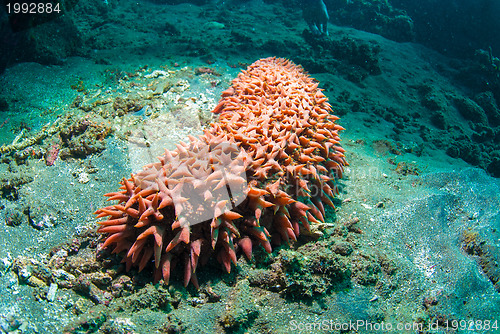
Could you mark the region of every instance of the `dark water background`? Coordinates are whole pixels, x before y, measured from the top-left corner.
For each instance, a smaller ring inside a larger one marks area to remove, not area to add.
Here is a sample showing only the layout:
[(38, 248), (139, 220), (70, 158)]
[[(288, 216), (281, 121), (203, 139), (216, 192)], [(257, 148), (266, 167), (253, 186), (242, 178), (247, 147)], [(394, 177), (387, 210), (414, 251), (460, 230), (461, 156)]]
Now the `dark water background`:
[[(375, 0), (371, 1), (361, 0), (324, 0), (330, 15), (331, 23), (382, 34), (397, 41), (415, 41), (452, 57), (472, 57), (477, 49), (487, 49), (491, 47), (494, 53), (500, 53), (500, 40), (497, 35), (500, 30), (500, 3), (494, 0), (423, 0), (419, 1), (397, 0)], [(80, 30), (76, 21), (86, 17), (75, 17), (69, 18), (64, 13), (73, 11), (78, 2), (74, 0), (60, 1), (62, 10), (61, 15), (22, 15), (11, 17), (9, 24), (5, 8), (0, 15), (1, 50), (0, 69), (19, 61), (37, 61), (43, 63), (57, 63), (58, 59), (85, 53), (91, 47), (85, 37), (85, 32)], [(149, 0), (158, 5), (173, 5), (184, 3), (200, 6), (213, 5), (230, 11), (232, 6), (241, 6), (251, 1), (205, 1), (201, 0), (185, 1), (173, 1)], [(106, 21), (106, 1), (85, 1), (88, 15), (100, 16), (101, 20)], [(313, 1), (282, 1), (284, 10), (292, 12), (309, 5)], [(25, 30), (48, 21), (54, 21), (52, 25), (46, 26), (42, 36), (34, 36)], [(267, 24), (256, 19), (251, 25)], [(140, 1), (137, 7), (137, 14), (141, 15)], [(281, 0), (266, 0), (267, 3), (277, 3)], [(121, 6), (111, 0), (108, 4)], [(384, 25), (390, 27), (385, 30)]]

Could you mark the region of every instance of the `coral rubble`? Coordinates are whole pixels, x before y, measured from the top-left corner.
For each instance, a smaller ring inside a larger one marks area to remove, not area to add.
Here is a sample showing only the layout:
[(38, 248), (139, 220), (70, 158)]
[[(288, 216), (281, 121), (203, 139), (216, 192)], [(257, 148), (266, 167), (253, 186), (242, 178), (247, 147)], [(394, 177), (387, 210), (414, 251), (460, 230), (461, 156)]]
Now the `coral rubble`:
[(285, 59), (267, 58), (255, 62), (233, 80), (231, 87), (222, 93), (222, 99), (213, 111), (220, 114), (218, 122), (211, 124), (199, 138), (190, 137), (190, 143), (179, 143), (176, 150), (165, 152), (158, 162), (145, 166), (141, 172), (121, 181), (121, 191), (106, 194), (109, 200), (116, 200), (120, 203), (97, 210), (98, 218), (109, 217), (101, 225), (98, 231), (107, 235), (102, 247), (112, 247), (114, 253), (122, 253), (128, 270), (134, 265), (143, 270), (149, 263), (154, 262), (155, 281), (162, 279), (168, 284), (171, 270), (180, 261), (184, 266), (184, 283), (198, 285), (195, 272), (199, 261), (204, 264), (213, 253), (228, 273), (231, 269), (231, 263), (237, 264), (237, 252), (242, 251), (250, 260), (253, 247), (260, 245), (268, 252), (272, 252), (271, 244), (290, 243), (296, 240), (302, 228), (309, 231), (311, 225), (325, 220), (324, 203), (333, 207), (332, 198), (338, 191), (334, 180), (341, 177), (346, 163), (338, 134), (343, 128), (334, 122), (339, 118), (330, 113), (331, 107), (315, 80), (307, 75), (302, 68)]

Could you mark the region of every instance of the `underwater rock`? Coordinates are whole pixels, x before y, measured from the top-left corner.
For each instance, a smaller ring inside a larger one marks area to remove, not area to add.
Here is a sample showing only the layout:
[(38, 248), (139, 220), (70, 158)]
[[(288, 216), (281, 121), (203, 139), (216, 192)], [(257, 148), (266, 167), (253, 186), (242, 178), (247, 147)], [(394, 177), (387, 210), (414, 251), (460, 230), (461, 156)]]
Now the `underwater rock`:
[(308, 31), (304, 31), (303, 36), (306, 42), (311, 46), (313, 53), (313, 58), (306, 58), (298, 57), (303, 64), (312, 72), (334, 72), (335, 69), (352, 82), (359, 83), (368, 76), (381, 74), (379, 60), (380, 46), (374, 42), (369, 43), (355, 39), (345, 37), (340, 40), (336, 40), (320, 38)]
[(258, 317), (259, 313), (255, 301), (255, 297), (251, 294), (248, 280), (243, 280), (238, 282), (231, 292), (229, 300), (227, 301), (225, 311), (220, 315), (219, 320), (220, 325), (226, 330), (232, 331), (244, 328), (256, 318)]
[(119, 96), (118, 96), (113, 103), (113, 109), (117, 110), (117, 115), (122, 116), (130, 112), (136, 112), (142, 109), (144, 107), (143, 106), (140, 100), (129, 98), (125, 98), (125, 99)]
[(484, 111), (477, 103), (470, 99), (464, 97), (460, 97), (454, 99), (455, 106), (463, 117), (468, 120), (472, 121), (473, 123), (477, 123), (488, 124), (488, 120)]
[(483, 272), (493, 285), (496, 290), (500, 293), (500, 270), (499, 266), (500, 260), (500, 252), (497, 246), (489, 244), (479, 234), (479, 233), (470, 228), (463, 230), (461, 234), (462, 248), (467, 254), (476, 259)]
[(61, 127), (59, 134), (62, 141), (60, 146), (59, 157), (64, 160), (70, 158), (84, 158), (91, 154), (99, 152), (105, 149), (104, 139), (112, 132), (109, 124), (105, 123), (100, 119), (94, 120), (88, 117), (76, 118), (70, 116), (64, 120), (65, 127)]
[(8, 226), (18, 226), (22, 224), (23, 222), (27, 222), (27, 218), (24, 212), (24, 209), (20, 210), (22, 209), (15, 207), (7, 207), (5, 210), (5, 224)]
[(18, 199), (18, 192), (22, 185), (32, 182), (34, 178), (30, 173), (21, 171), (17, 172), (6, 172), (0, 173), (0, 195), (4, 198), (14, 200)]
[(172, 299), (168, 291), (165, 286), (161, 285), (153, 286), (152, 284), (148, 284), (143, 288), (138, 291), (138, 292), (125, 297), (120, 299), (117, 305), (114, 305), (128, 310), (132, 312), (137, 312), (144, 309), (157, 310), (165, 309), (165, 307), (169, 306), (171, 299)]
[(500, 125), (500, 110), (493, 94), (491, 91), (489, 91), (477, 94), (474, 98), (475, 102), (485, 111), (488, 118), (489, 122), (492, 126), (496, 126)]
[(330, 8), (332, 20), (343, 25), (347, 25), (362, 30), (378, 34), (392, 40), (399, 42), (409, 42), (414, 40), (416, 34), (412, 18), (403, 10), (396, 7), (390, 2), (381, 0), (372, 1), (358, 0), (343, 1)]
[(498, 178), (499, 176), (500, 178), (500, 154), (497, 154), (497, 156), (494, 156), (491, 161), (487, 167), (487, 171), (493, 176)]
[(76, 27), (75, 22), (71, 16), (64, 15), (29, 29), (29, 33), (20, 33), (15, 35), (18, 37), (17, 46), (14, 50), (11, 59), (15, 59), (20, 62), (37, 62), (43, 64), (62, 64), (67, 57), (78, 55), (82, 55), (85, 51), (80, 30)]

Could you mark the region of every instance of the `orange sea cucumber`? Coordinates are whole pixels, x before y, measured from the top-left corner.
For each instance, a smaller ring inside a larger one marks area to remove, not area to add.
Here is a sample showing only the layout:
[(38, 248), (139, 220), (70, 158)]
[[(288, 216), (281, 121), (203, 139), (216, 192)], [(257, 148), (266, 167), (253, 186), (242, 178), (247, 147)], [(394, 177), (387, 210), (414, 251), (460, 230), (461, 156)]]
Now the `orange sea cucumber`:
[(282, 58), (267, 58), (256, 61), (234, 79), (214, 111), (220, 114), (218, 122), (210, 125), (199, 138), (190, 137), (189, 143), (180, 143), (175, 150), (166, 152), (159, 162), (145, 166), (143, 171), (121, 181), (122, 190), (105, 195), (120, 203), (97, 210), (98, 217), (109, 217), (100, 223), (99, 232), (106, 233), (103, 247), (112, 247), (114, 253), (123, 253), (127, 269), (136, 264), (142, 270), (152, 263), (155, 282), (162, 279), (168, 284), (172, 267), (181, 262), (184, 266), (184, 282), (199, 286), (195, 273), (199, 262), (203, 263), (214, 255), (228, 273), (237, 261), (237, 253), (241, 250), (250, 260), (253, 247), (261, 246), (268, 252), (272, 251), (272, 244), (289, 243), (295, 241), (302, 227), (308, 230), (310, 225), (324, 220), (325, 213), (324, 204), (333, 206), (332, 198), (338, 191), (335, 180), (342, 177), (343, 168), (347, 165), (338, 132), (344, 129), (334, 122), (339, 119), (331, 113), (331, 106), (313, 78), (309, 77), (302, 67)]

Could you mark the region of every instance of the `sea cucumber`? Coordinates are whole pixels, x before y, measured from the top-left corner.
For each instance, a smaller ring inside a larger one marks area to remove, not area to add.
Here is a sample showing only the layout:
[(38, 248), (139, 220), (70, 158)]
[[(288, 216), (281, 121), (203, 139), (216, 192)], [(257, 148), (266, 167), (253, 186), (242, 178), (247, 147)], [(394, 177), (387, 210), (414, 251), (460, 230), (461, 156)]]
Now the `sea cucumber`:
[(154, 270), (154, 280), (168, 283), (172, 269), (179, 262), (184, 263), (184, 284), (191, 282), (198, 288), (196, 268), (210, 259), (213, 254), (228, 273), (237, 262), (237, 254), (240, 250), (251, 260), (253, 247), (261, 246), (268, 252), (272, 251), (272, 244), (293, 243), (303, 228), (309, 231), (310, 225), (324, 220), (325, 212), (324, 203), (333, 207), (332, 198), (339, 192), (335, 181), (342, 176), (343, 168), (347, 165), (338, 132), (344, 129), (338, 124), (327, 98), (318, 87), (318, 82), (307, 75), (303, 68), (286, 59), (267, 58), (256, 61), (234, 79), (230, 88), (222, 93), (222, 98), (214, 111), (220, 114), (218, 122), (211, 124), (199, 138), (189, 137), (189, 143), (179, 143), (176, 150), (165, 152), (158, 162), (145, 166), (143, 171), (121, 181), (121, 191), (106, 194), (109, 200), (116, 200), (120, 203), (97, 210), (98, 218), (107, 217), (106, 221), (100, 221), (99, 232), (105, 233), (104, 247), (111, 247), (114, 253), (122, 253), (128, 271), (133, 265), (142, 270), (151, 264)]

